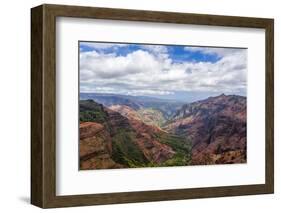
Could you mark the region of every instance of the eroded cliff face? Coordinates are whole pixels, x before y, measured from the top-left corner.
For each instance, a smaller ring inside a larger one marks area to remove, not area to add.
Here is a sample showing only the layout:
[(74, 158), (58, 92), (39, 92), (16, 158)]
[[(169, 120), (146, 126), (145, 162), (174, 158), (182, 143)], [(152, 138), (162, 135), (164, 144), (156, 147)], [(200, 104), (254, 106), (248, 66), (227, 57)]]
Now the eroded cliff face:
[(212, 97), (205, 100), (185, 105), (177, 112), (173, 119), (164, 129), (169, 132), (187, 137), (192, 141), (192, 164), (213, 164), (236, 163), (242, 163), (246, 162), (246, 98), (239, 96), (230, 96), (223, 95), (216, 97)]
[(92, 121), (80, 122), (80, 169), (89, 169), (112, 168), (152, 166), (159, 165), (173, 158), (176, 152), (169, 144), (169, 134), (163, 131), (159, 127), (148, 125), (141, 121), (134, 110), (126, 106), (121, 108), (121, 106), (113, 108), (113, 110), (100, 105), (92, 101), (85, 101), (82, 103), (88, 107), (82, 106), (82, 109), (87, 109), (84, 116), (80, 111), (80, 117), (84, 118), (88, 118), (89, 110), (91, 111), (90, 115), (96, 115), (91, 117)]
[[(178, 110), (170, 120), (160, 126), (152, 122), (146, 123), (147, 119), (155, 119), (159, 122), (158, 112), (140, 114), (137, 110), (125, 105), (114, 105), (106, 107), (91, 100), (86, 100), (80, 101), (80, 169), (96, 169), (119, 168), (145, 167), (156, 166), (177, 166), (196, 165), (219, 164), (245, 163), (247, 159), (246, 152), (246, 97), (231, 95), (221, 95), (216, 97), (211, 97), (207, 99), (184, 105)], [(150, 116), (144, 118), (148, 114)]]
[(172, 148), (167, 145), (163, 144), (155, 135), (166, 134), (166, 133), (162, 131), (159, 127), (147, 124), (143, 122), (141, 116), (134, 110), (128, 106), (114, 105), (109, 109), (119, 113), (128, 119), (131, 126), (134, 130), (136, 134), (135, 138), (139, 148), (143, 153), (148, 161), (154, 163), (161, 163), (173, 157), (175, 153)]
[(98, 169), (121, 168), (122, 166), (114, 161), (111, 157), (112, 153), (112, 143), (111, 138), (108, 132), (103, 125), (98, 123), (92, 122), (84, 122), (80, 124), (80, 142), (79, 147), (80, 165), (80, 169)]

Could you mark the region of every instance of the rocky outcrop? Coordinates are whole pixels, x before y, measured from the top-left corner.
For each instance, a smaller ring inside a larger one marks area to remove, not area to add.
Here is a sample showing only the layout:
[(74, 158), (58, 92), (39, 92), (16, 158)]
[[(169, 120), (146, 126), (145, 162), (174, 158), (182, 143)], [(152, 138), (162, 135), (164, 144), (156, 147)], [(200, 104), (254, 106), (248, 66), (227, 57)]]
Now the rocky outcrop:
[[(83, 101), (80, 103), (85, 111), (80, 111), (80, 118), (87, 119), (92, 119), (92, 121), (82, 122), (80, 124), (80, 165), (81, 169), (96, 169), (137, 167), (153, 165), (160, 165), (166, 161), (173, 158), (176, 153), (170, 145), (168, 144), (169, 134), (162, 131), (159, 127), (148, 125), (141, 121), (136, 112), (127, 106), (117, 106), (108, 108), (89, 100), (90, 101)], [(167, 138), (166, 141), (163, 142), (162, 138)]]
[(123, 166), (113, 161), (111, 157), (112, 153), (112, 144), (110, 136), (106, 130), (105, 130), (104, 126), (98, 123), (92, 122), (84, 122), (80, 124), (80, 129), (79, 127), (80, 133), (79, 151), (80, 161), (80, 169), (84, 170), (87, 169), (99, 169), (104, 168), (102, 169), (115, 168), (120, 168)]
[(156, 126), (147, 124), (142, 121), (142, 117), (134, 110), (131, 108), (127, 106), (119, 105), (115, 105), (110, 107), (110, 109), (119, 113), (128, 119), (131, 126), (134, 130), (136, 134), (136, 142), (138, 146), (145, 156), (149, 162), (156, 163), (161, 163), (171, 158), (172, 158), (175, 153), (172, 148), (167, 145), (161, 143), (155, 136), (155, 134), (161, 134), (162, 130)]
[[(161, 143), (155, 136), (155, 134), (160, 134), (162, 131), (158, 127), (150, 125), (145, 124), (141, 119), (137, 112), (128, 106), (115, 105), (109, 108), (108, 112), (110, 116), (120, 114), (125, 117), (122, 118), (127, 119), (128, 123), (125, 122), (115, 122), (113, 126), (116, 126), (124, 128), (130, 128), (134, 131), (135, 135), (135, 142), (138, 146), (138, 147), (144, 155), (147, 160), (152, 163), (161, 163), (173, 157), (174, 153), (173, 149), (167, 145)], [(115, 119), (109, 119), (112, 120), (117, 120)], [(124, 123), (126, 124), (124, 127)]]
[(246, 97), (231, 95), (227, 96), (223, 94), (216, 97), (211, 97), (205, 100), (185, 105), (177, 112), (172, 121), (164, 129), (169, 132), (187, 137), (192, 141), (192, 164), (211, 164), (234, 163), (242, 163), (246, 162)]
[(134, 129), (136, 133), (136, 140), (139, 147), (142, 151), (148, 160), (153, 163), (161, 163), (171, 158), (172, 158), (175, 153), (171, 147), (162, 143), (161, 142), (156, 136), (156, 135), (163, 134), (163, 131), (157, 127), (148, 125), (139, 120), (131, 119), (130, 118), (130, 123)]

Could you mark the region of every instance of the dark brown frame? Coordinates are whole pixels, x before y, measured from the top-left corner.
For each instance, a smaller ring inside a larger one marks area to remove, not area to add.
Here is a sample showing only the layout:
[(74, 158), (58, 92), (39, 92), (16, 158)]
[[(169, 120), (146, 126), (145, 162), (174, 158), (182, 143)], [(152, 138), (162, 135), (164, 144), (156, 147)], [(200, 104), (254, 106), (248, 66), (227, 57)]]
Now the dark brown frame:
[[(132, 10), (55, 5), (42, 5), (31, 9), (31, 119), (31, 203), (37, 206), (44, 208), (91, 205), (122, 203), (140, 202), (212, 197), (260, 194), (274, 193), (274, 19), (208, 15)], [(265, 29), (266, 35), (266, 129), (266, 135), (265, 139), (266, 143), (266, 165), (265, 169), (266, 173), (266, 183), (257, 185), (229, 186), (187, 189), (177, 189), (153, 191), (129, 192), (82, 195), (56, 196), (56, 91), (56, 70), (55, 66), (56, 62), (56, 17), (70, 17), (135, 21), (186, 24), (239, 27), (256, 28), (260, 28)]]

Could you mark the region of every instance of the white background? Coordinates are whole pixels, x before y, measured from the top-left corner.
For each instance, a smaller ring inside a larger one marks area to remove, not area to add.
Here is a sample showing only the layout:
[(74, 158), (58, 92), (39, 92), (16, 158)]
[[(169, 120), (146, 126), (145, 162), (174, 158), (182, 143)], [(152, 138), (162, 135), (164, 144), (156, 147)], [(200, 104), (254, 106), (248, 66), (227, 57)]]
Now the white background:
[[(1, 156), (0, 197), (1, 203), (0, 208), (1, 212), (21, 211), (22, 212), (37, 212), (43, 211), (28, 204), (29, 200), (30, 176), (30, 67), (30, 15), (29, 8), (44, 2), (35, 0), (17, 1), (1, 1), (0, 15), (1, 29), (1, 79), (0, 77), (1, 105), (0, 115), (1, 121)], [(207, 13), (227, 15), (234, 15), (264, 17), (270, 17), (275, 18), (275, 85), (275, 110), (275, 163), (275, 178), (276, 182), (274, 195), (265, 195), (224, 198), (203, 199), (133, 204), (128, 204), (105, 206), (71, 208), (67, 210), (70, 212), (91, 212), (95, 211), (100, 212), (129, 212), (138, 211), (142, 212), (154, 211), (169, 212), (180, 211), (201, 212), (205, 211), (212, 212), (250, 212), (257, 211), (278, 212), (278, 207), (280, 207), (281, 191), (280, 179), (281, 173), (280, 167), (281, 155), (279, 142), (281, 138), (281, 125), (280, 127), (281, 115), (280, 110), (281, 98), (280, 94), (281, 88), (280, 63), (277, 59), (281, 57), (280, 40), (281, 21), (280, 6), (276, 0), (256, 1), (252, 1), (238, 0), (234, 1), (224, 0), (217, 1), (213, 0), (165, 0), (145, 0), (139, 1), (125, 0), (113, 1), (106, 0), (86, 1), (62, 0), (60, 1), (47, 1), (50, 3), (73, 4), (79, 5), (117, 7), (128, 8), (200, 13)], [(49, 210), (49, 212), (64, 212), (66, 209), (58, 209)]]
[[(135, 191), (186, 188), (255, 184), (265, 184), (265, 141), (260, 139), (265, 137), (265, 38), (265, 31), (260, 29), (200, 26), (134, 22), (125, 22), (105, 20), (96, 20), (65, 18), (58, 18), (57, 23), (57, 61), (56, 65), (57, 77), (57, 102), (57, 139), (56, 143), (57, 157), (57, 195), (89, 194), (96, 193)], [(247, 164), (200, 166), (154, 168), (122, 169), (116, 170), (91, 170), (79, 172), (77, 160), (78, 146), (78, 94), (78, 40), (95, 41), (105, 41), (118, 42), (123, 41), (141, 43), (179, 44), (220, 46), (227, 47), (247, 47), (247, 124)]]

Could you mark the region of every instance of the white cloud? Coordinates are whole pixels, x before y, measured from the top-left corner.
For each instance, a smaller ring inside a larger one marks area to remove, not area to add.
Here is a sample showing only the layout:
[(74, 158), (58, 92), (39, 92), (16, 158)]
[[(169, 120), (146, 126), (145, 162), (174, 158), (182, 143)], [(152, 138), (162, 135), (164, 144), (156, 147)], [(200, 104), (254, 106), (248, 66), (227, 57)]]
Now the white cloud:
[(168, 52), (168, 48), (166, 46), (162, 45), (141, 45), (140, 47), (151, 52), (155, 54), (166, 54)]
[[(95, 79), (88, 78), (91, 77), (101, 79), (123, 78), (133, 74), (135, 75), (139, 73), (146, 73), (153, 70), (159, 70), (160, 63), (157, 61), (153, 55), (145, 51), (141, 50), (138, 50), (131, 53), (126, 56), (117, 56), (114, 54), (100, 54), (94, 51), (90, 52), (80, 53), (80, 61), (81, 81), (90, 81)], [(84, 79), (84, 73), (87, 76)]]
[(174, 62), (169, 56), (166, 50), (160, 46), (147, 45), (147, 48), (143, 48), (132, 52), (124, 56), (118, 56), (115, 54), (109, 54), (99, 53), (95, 51), (80, 53), (80, 88), (81, 92), (93, 92), (118, 93), (136, 95), (163, 95), (172, 94), (177, 91), (195, 91), (210, 92), (231, 93), (235, 94), (246, 90), (247, 55), (247, 51), (243, 49), (209, 48), (199, 48), (191, 50), (194, 51), (200, 51), (206, 54), (216, 53), (220, 55), (221, 59), (215, 63), (207, 62)]

